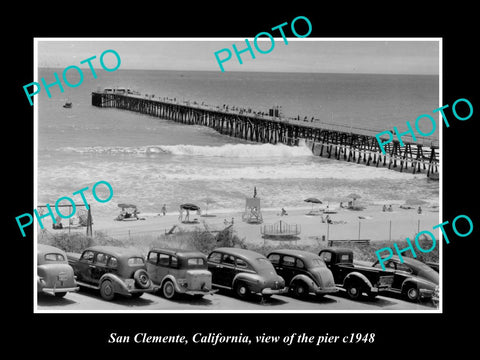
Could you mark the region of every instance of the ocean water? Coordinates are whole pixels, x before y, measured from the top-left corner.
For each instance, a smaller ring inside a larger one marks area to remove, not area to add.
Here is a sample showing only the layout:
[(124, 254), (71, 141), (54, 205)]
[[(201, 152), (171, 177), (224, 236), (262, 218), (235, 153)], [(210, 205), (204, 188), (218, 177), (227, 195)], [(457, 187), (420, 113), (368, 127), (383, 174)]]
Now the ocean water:
[[(316, 157), (305, 147), (251, 143), (219, 134), (210, 128), (188, 125), (123, 110), (97, 108), (91, 105), (91, 91), (112, 86), (129, 87), (148, 94), (221, 106), (227, 104), (267, 112), (272, 105), (280, 105), (285, 116), (315, 117), (329, 123), (348, 125), (380, 131), (414, 121), (416, 117), (438, 107), (438, 77), (431, 76), (332, 74), (254, 73), (119, 70), (109, 73), (98, 70), (98, 78), (94, 80), (88, 72), (78, 88), (66, 88), (62, 94), (57, 86), (52, 88), (50, 99), (43, 90), (33, 101), (38, 101), (38, 150), (37, 183), (38, 204), (53, 203), (61, 196), (70, 196), (73, 192), (102, 180), (110, 182), (114, 190), (114, 197), (107, 204), (96, 203), (90, 192), (85, 193), (94, 210), (93, 216), (116, 217), (119, 203), (135, 203), (143, 213), (158, 213), (164, 203), (169, 211), (177, 211), (180, 203), (191, 202), (205, 208), (206, 198), (210, 198), (209, 211), (243, 211), (246, 197), (252, 195), (255, 186), (263, 208), (286, 209), (310, 206), (302, 200), (308, 197), (338, 201), (353, 192), (360, 194), (365, 204), (401, 203), (408, 198), (419, 198), (438, 205), (439, 183), (427, 180), (425, 175), (415, 175)], [(39, 77), (53, 83), (53, 72), (61, 73), (62, 69), (39, 69)], [(70, 110), (62, 107), (67, 98), (74, 106)], [(76, 80), (72, 71), (68, 80), (74, 84)], [(103, 193), (99, 185), (99, 196), (105, 198)], [(77, 195), (74, 200), (82, 202)]]

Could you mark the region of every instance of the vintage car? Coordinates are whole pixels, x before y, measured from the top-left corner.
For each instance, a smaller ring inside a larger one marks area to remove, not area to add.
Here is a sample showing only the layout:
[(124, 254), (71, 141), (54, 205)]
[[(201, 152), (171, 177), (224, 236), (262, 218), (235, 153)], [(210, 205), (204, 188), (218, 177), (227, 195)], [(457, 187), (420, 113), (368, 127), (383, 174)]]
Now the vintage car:
[(212, 289), (212, 274), (207, 268), (207, 258), (204, 254), (197, 251), (162, 249), (153, 249), (148, 252), (146, 268), (149, 278), (156, 284), (160, 286), (163, 296), (168, 299), (174, 298), (176, 294), (185, 294), (193, 296), (195, 298), (200, 298), (205, 295), (215, 293)]
[(336, 284), (341, 288), (345, 290), (350, 299), (359, 301), (364, 293), (370, 299), (374, 299), (379, 293), (390, 290), (394, 277), (393, 271), (378, 269), (369, 265), (362, 265), (353, 261), (353, 251), (348, 248), (334, 248), (331, 247), (320, 250), (319, 256), (325, 263), (327, 267), (331, 270)]
[(309, 293), (313, 293), (321, 297), (327, 294), (336, 293), (338, 289), (335, 284), (332, 272), (327, 268), (325, 263), (318, 255), (305, 251), (289, 249), (280, 249), (272, 252), (267, 255), (267, 259), (272, 263), (276, 271), (285, 281), (293, 295), (299, 298), (305, 298)]
[(253, 294), (257, 294), (267, 298), (274, 294), (280, 294), (288, 291), (283, 278), (277, 274), (273, 266), (265, 256), (256, 252), (244, 249), (223, 247), (215, 249), (208, 255), (208, 268), (212, 274), (212, 283), (214, 287), (229, 289), (233, 290), (239, 298), (246, 298)]
[(79, 287), (77, 285), (72, 267), (68, 263), (66, 253), (62, 250), (52, 246), (41, 244), (37, 244), (37, 292), (51, 293), (58, 297), (64, 297), (69, 292), (78, 291)]
[(72, 266), (77, 277), (77, 283), (81, 286), (99, 290), (102, 298), (109, 301), (114, 299), (116, 294), (120, 294), (133, 297), (140, 297), (145, 292), (155, 292), (159, 287), (154, 286), (147, 273), (143, 255), (137, 250), (111, 246), (93, 246), (84, 250), (82, 254), (72, 253), (67, 253), (69, 264)]
[[(400, 260), (396, 255), (384, 262), (385, 269), (390, 269), (394, 271), (394, 279), (390, 291), (404, 295), (409, 301), (415, 301), (425, 299), (432, 299), (439, 282), (439, 273), (424, 263), (415, 259), (407, 257), (403, 257), (403, 264)], [(381, 265), (378, 260), (374, 262), (372, 266), (376, 268), (381, 268)]]

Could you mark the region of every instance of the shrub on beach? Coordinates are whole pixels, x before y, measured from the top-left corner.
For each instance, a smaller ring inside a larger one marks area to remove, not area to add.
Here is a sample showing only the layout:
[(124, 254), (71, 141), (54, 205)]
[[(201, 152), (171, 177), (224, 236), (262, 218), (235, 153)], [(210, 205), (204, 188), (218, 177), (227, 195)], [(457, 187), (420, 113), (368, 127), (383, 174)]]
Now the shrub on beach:
[(67, 233), (62, 233), (56, 234), (49, 240), (48, 244), (54, 246), (63, 250), (67, 252), (73, 252), (80, 253), (86, 248), (94, 245), (94, 240), (90, 237), (85, 236), (84, 234), (74, 233), (71, 234)]
[(64, 232), (52, 235), (50, 238), (40, 240), (38, 241), (61, 249), (67, 252), (73, 252), (80, 253), (86, 248), (96, 245), (104, 245), (113, 246), (124, 247), (127, 245), (122, 241), (118, 240), (108, 236), (100, 232), (95, 232), (94, 237), (89, 237), (81, 233), (73, 232), (73, 233)]

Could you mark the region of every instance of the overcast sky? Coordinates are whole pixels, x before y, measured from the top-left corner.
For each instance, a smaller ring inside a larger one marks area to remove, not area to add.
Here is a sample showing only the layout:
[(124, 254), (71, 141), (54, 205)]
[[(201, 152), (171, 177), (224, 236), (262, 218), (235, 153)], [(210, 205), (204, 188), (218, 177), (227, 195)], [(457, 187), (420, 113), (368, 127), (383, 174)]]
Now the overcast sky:
[[(239, 50), (246, 49), (245, 38), (188, 40), (176, 39), (159, 39), (147, 41), (143, 39), (114, 40), (108, 39), (99, 41), (72, 39), (67, 41), (63, 39), (38, 39), (38, 67), (48, 67), (63, 68), (72, 65), (87, 67), (87, 63), (80, 66), (79, 62), (96, 54), (97, 58), (92, 62), (96, 68), (101, 68), (98, 59), (104, 50), (113, 49), (121, 56), (121, 69), (195, 70), (221, 71), (214, 55), (216, 51), (227, 48), (232, 52), (232, 58), (223, 64), (225, 71), (266, 71), (291, 72), (356, 73), (419, 74), (439, 74), (439, 41), (435, 39), (414, 41), (410, 39), (397, 41), (393, 39), (373, 41), (370, 39), (354, 41), (350, 40), (336, 41), (331, 39), (309, 38), (302, 39), (288, 38), (288, 45), (281, 38), (276, 38), (274, 49), (269, 54), (261, 54), (253, 47), (253, 38), (250, 42), (255, 53), (255, 59), (247, 52), (240, 54), (244, 63), (240, 65), (232, 49), (232, 44), (236, 45)], [(269, 38), (265, 38), (267, 42), (259, 41), (259, 47), (267, 51), (271, 45)], [(115, 65), (114, 54), (106, 54), (105, 63)], [(222, 58), (228, 54), (221, 53)]]

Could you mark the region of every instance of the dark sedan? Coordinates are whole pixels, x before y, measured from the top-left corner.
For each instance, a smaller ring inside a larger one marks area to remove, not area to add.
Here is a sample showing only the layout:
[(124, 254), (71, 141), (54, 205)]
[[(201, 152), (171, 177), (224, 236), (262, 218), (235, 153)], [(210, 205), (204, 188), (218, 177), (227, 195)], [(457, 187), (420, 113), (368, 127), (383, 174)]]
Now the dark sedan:
[(326, 294), (334, 293), (338, 291), (332, 273), (327, 267), (323, 260), (316, 254), (305, 251), (289, 249), (282, 249), (273, 251), (266, 256), (272, 263), (278, 274), (284, 278), (294, 296), (301, 298), (306, 297), (309, 293), (313, 293), (320, 297)]
[(245, 298), (252, 294), (258, 294), (264, 297), (268, 297), (274, 294), (280, 294), (289, 291), (285, 286), (285, 282), (283, 278), (277, 274), (273, 266), (265, 256), (259, 253), (245, 249), (235, 248), (217, 248), (210, 253), (208, 257), (208, 269), (212, 274), (212, 285), (215, 287), (233, 290), (239, 298)]
[[(384, 266), (388, 269), (394, 270), (394, 279), (390, 291), (402, 294), (410, 301), (417, 301), (423, 299), (431, 299), (438, 290), (439, 278), (439, 273), (424, 263), (413, 258), (403, 257), (403, 264), (400, 260), (398, 256), (392, 256), (392, 258), (385, 262)], [(381, 268), (381, 265), (378, 260), (372, 265), (377, 268)]]

